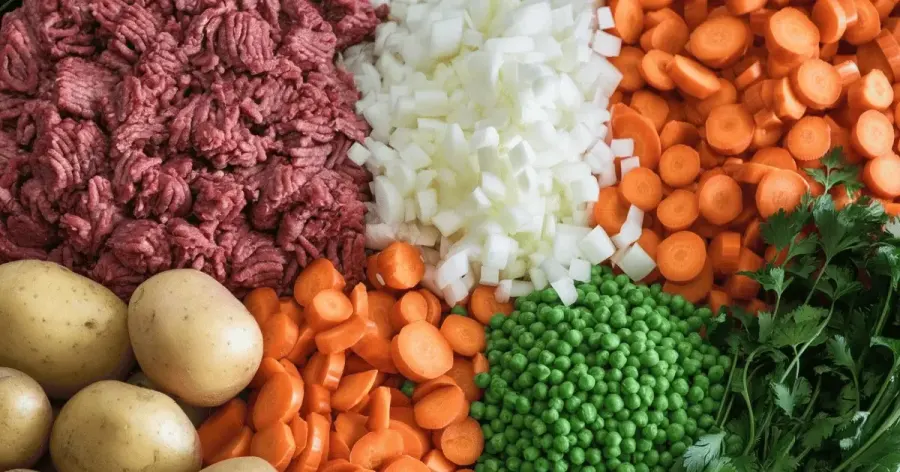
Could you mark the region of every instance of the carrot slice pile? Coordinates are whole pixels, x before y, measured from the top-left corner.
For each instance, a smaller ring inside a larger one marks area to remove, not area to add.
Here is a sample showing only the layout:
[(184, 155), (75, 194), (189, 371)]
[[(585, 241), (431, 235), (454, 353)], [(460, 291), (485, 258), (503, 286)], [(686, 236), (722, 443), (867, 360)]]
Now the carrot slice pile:
[[(217, 409), (199, 428), (205, 466), (234, 457), (253, 455), (268, 461), (276, 470), (292, 472), (377, 470), (396, 472), (440, 470), (455, 470), (475, 463), (484, 448), (484, 438), (478, 423), (468, 417), (469, 403), (482, 397), (473, 377), (489, 368), (483, 353), (486, 343), (484, 326), (496, 313), (512, 313), (512, 304), (497, 302), (493, 287), (477, 287), (468, 300), (471, 317), (451, 314), (436, 295), (419, 286), (425, 273), (420, 250), (406, 243), (395, 243), (371, 259), (369, 270), (376, 282), (348, 287), (328, 260), (313, 261), (297, 277), (292, 298), (280, 299), (272, 289), (260, 288), (249, 293), (243, 301), (264, 332), (264, 358), (251, 384), (247, 402), (237, 397)], [(399, 388), (410, 380), (419, 384), (413, 391)]]

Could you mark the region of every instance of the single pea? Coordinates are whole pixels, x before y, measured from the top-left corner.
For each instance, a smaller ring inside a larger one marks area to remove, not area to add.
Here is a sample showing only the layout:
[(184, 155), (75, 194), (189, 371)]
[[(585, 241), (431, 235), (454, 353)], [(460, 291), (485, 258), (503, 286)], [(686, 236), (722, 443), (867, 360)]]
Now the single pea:
[(625, 378), (622, 383), (622, 390), (627, 393), (633, 394), (638, 392), (640, 388), (640, 385), (638, 381), (632, 378)]
[(557, 385), (563, 382), (564, 377), (564, 373), (557, 369), (552, 369), (548, 380), (551, 385)]
[(620, 369), (624, 367), (627, 363), (627, 356), (620, 351), (616, 351), (610, 355), (610, 359), (609, 361), (611, 366), (615, 368)]
[(635, 410), (641, 407), (642, 401), (640, 395), (633, 393), (628, 393), (624, 395), (625, 406), (629, 410)]
[(596, 379), (590, 375), (585, 374), (578, 377), (578, 389), (582, 391), (589, 391), (593, 390), (596, 384)]
[(688, 392), (687, 397), (688, 401), (695, 403), (700, 402), (704, 397), (704, 390), (698, 386), (692, 386)]
[(703, 407), (703, 411), (708, 414), (715, 412), (718, 408), (719, 404), (710, 397), (705, 397), (701, 402), (701, 406)]
[(652, 367), (658, 364), (660, 360), (660, 357), (657, 351), (653, 350), (647, 350), (640, 355), (640, 361), (642, 366), (648, 367)]
[(601, 294), (610, 296), (614, 295), (618, 293), (619, 288), (618, 284), (614, 281), (610, 280), (606, 280), (601, 284), (600, 289)]
[[(491, 384), (491, 376), (487, 373), (479, 373), (474, 377), (475, 384), (478, 388), (483, 389), (488, 388)], [(411, 388), (415, 388), (414, 384)]]
[(617, 394), (611, 394), (606, 397), (604, 404), (605, 408), (610, 411), (614, 413), (620, 411), (624, 408), (624, 400)]
[(639, 411), (634, 411), (631, 415), (630, 419), (637, 427), (642, 428), (648, 424), (649, 420), (646, 411), (638, 410)]
[(627, 316), (624, 312), (614, 311), (610, 317), (609, 324), (614, 328), (623, 328), (629, 325), (629, 321)]
[(624, 377), (622, 370), (616, 367), (614, 367), (607, 371), (606, 377), (608, 381), (617, 383), (621, 381)]
[(709, 388), (709, 395), (713, 400), (717, 401), (721, 401), (724, 397), (726, 389), (724, 385), (718, 384), (720, 385), (714, 385)]

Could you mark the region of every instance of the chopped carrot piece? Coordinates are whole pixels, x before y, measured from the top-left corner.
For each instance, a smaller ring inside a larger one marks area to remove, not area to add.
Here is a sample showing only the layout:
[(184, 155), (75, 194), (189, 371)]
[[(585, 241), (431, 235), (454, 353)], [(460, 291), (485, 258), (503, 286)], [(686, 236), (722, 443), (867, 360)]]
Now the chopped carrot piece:
[(246, 403), (238, 398), (233, 398), (220, 407), (199, 426), (198, 431), (204, 463), (211, 463), (214, 454), (218, 453), (232, 438), (238, 436), (244, 426), (248, 408)]
[(381, 274), (384, 278), (386, 286), (395, 289), (406, 290), (415, 287), (423, 279), (425, 267), (421, 252), (418, 248), (407, 243), (398, 241), (391, 244), (379, 254), (378, 263)]
[(326, 289), (339, 290), (343, 290), (346, 284), (344, 278), (337, 270), (331, 261), (325, 258), (321, 258), (313, 261), (303, 269), (297, 278), (294, 285), (294, 298), (301, 306), (306, 307), (319, 292)]
[(243, 303), (248, 310), (254, 317), (258, 324), (262, 325), (268, 318), (279, 310), (279, 300), (278, 295), (275, 290), (269, 287), (262, 287), (253, 290), (245, 296)]
[(413, 381), (420, 382), (436, 378), (444, 374), (452, 367), (453, 357), (453, 351), (449, 344), (438, 329), (426, 321), (417, 321), (404, 327), (391, 343), (391, 356), (399, 371), (405, 376)]
[(667, 280), (675, 282), (686, 282), (696, 277), (701, 273), (707, 258), (706, 244), (703, 239), (695, 233), (688, 231), (680, 231), (669, 236), (660, 243), (657, 252), (657, 264), (662, 274)]
[(469, 304), (469, 311), (471, 315), (481, 323), (486, 325), (494, 315), (498, 314), (509, 315), (513, 310), (513, 305), (510, 303), (501, 303), (496, 300), (494, 287), (480, 285), (474, 289), (470, 297)]
[(387, 462), (402, 455), (403, 453), (403, 437), (396, 431), (389, 429), (369, 432), (355, 443), (350, 453), (350, 462), (355, 465), (368, 469), (377, 469)]
[(277, 422), (287, 423), (298, 413), (303, 402), (304, 396), (304, 384), (303, 380), (286, 373), (276, 373), (261, 387), (253, 412), (253, 422), (258, 431)]
[(476, 420), (467, 417), (463, 421), (449, 425), (440, 436), (439, 445), (444, 456), (451, 462), (458, 465), (469, 465), (474, 463), (482, 453), (484, 448), (484, 437), (481, 427)]
[(277, 470), (284, 471), (288, 466), (294, 456), (296, 446), (293, 433), (291, 429), (287, 424), (281, 423), (275, 423), (256, 432), (252, 439), (250, 447), (250, 455), (262, 458), (271, 464)]

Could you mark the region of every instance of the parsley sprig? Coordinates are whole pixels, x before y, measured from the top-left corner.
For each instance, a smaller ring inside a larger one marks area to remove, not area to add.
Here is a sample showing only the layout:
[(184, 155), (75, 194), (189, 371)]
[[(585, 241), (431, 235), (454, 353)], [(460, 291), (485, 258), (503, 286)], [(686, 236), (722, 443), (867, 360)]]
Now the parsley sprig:
[(851, 196), (861, 190), (856, 167), (845, 164), (839, 147), (822, 157), (823, 168), (806, 170), (826, 191), (819, 197), (806, 196), (799, 207), (789, 213), (782, 211), (768, 218), (761, 228), (762, 238), (784, 256), (784, 261), (744, 275), (761, 284), (772, 311), (750, 314), (736, 306), (728, 309), (731, 316), (719, 316), (707, 327), (710, 339), (729, 350), (735, 360), (728, 378), (729, 391), (716, 418), (718, 429), (691, 446), (684, 455), (683, 467), (688, 472), (814, 471), (845, 472), (900, 471), (900, 322), (896, 313), (900, 272), (900, 241), (883, 230), (889, 219), (881, 205), (864, 197), (839, 209), (828, 192), (840, 186)]

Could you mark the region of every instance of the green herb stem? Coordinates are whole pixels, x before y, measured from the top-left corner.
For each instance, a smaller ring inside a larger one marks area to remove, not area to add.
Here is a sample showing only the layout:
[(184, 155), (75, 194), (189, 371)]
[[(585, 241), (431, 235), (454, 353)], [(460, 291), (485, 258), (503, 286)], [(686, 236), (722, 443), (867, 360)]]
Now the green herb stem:
[(743, 455), (748, 455), (756, 441), (756, 428), (753, 408), (751, 400), (749, 396), (748, 373), (748, 369), (753, 359), (763, 348), (763, 346), (759, 346), (749, 353), (742, 375), (743, 388), (740, 390), (747, 407), (749, 420), (749, 429), (748, 442), (742, 454)]
[[(728, 379), (725, 390), (725, 395), (722, 400), (722, 402), (716, 416), (716, 424), (724, 423), (725, 419), (729, 416), (727, 412), (723, 415), (723, 411), (725, 411), (726, 400), (733, 400), (733, 398), (730, 394), (735, 371), (736, 369), (739, 352), (737, 349), (733, 356)], [(730, 410), (730, 402), (729, 404), (728, 410)]]
[(884, 422), (872, 436), (858, 449), (848, 458), (839, 465), (833, 472), (840, 472), (853, 463), (854, 460), (868, 448), (878, 441), (882, 435), (892, 427), (900, 417), (900, 407), (893, 412), (888, 421)]
[(820, 325), (815, 335), (805, 342), (797, 355), (795, 355), (791, 362), (785, 370), (778, 383), (783, 383), (791, 371), (798, 362), (800, 358), (815, 339), (819, 337), (824, 329), (829, 323), (833, 313), (835, 304), (833, 300), (825, 321)]

